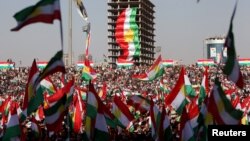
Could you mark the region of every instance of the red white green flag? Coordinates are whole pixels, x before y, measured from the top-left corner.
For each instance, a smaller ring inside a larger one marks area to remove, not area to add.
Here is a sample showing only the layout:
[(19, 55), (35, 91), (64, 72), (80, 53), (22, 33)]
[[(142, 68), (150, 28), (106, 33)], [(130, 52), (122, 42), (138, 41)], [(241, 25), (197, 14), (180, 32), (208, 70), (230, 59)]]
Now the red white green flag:
[(212, 114), (213, 118), (214, 118), (216, 123), (219, 124), (234, 125), (239, 124), (243, 114), (242, 111), (238, 110), (233, 107), (231, 103), (227, 98), (221, 86), (221, 84), (218, 80), (218, 78), (216, 78), (214, 87), (209, 98), (209, 101), (208, 112)]
[(82, 74), (82, 79), (85, 81), (89, 81), (94, 79), (97, 78), (97, 74), (95, 70), (90, 66), (90, 62), (86, 57), (85, 62), (85, 66), (83, 67)]
[(40, 22), (51, 24), (53, 23), (54, 19), (56, 19), (61, 20), (60, 5), (60, 4), (59, 0), (42, 0), (33, 6), (28, 7), (15, 14), (14, 17), (16, 20), (18, 24), (15, 28), (11, 29), (11, 31), (17, 31), (24, 27), (24, 26), (35, 23)]
[(139, 57), (140, 53), (140, 48), (138, 32), (138, 26), (136, 23), (136, 18), (137, 8), (126, 8), (118, 17), (116, 23), (116, 29), (115, 33), (116, 41), (120, 47), (121, 49), (121, 54), (118, 58), (118, 62), (121, 61), (132, 61), (133, 57)]
[(131, 123), (134, 118), (132, 114), (130, 112), (127, 106), (127, 105), (124, 104), (119, 97), (115, 95), (114, 98), (111, 112), (112, 112), (118, 121), (119, 124), (120, 122), (120, 126), (121, 124), (123, 128), (127, 128), (129, 127)]
[(24, 100), (22, 106), (22, 113), (20, 115), (20, 121), (22, 122), (26, 119), (27, 115), (27, 110), (29, 103), (29, 102), (34, 95), (35, 90), (34, 85), (35, 87), (35, 82), (38, 78), (39, 74), (39, 71), (36, 64), (36, 61), (34, 60), (31, 67), (29, 74), (28, 81), (26, 85), (25, 90)]
[(184, 76), (184, 68), (182, 68), (180, 73), (179, 78), (175, 86), (170, 93), (170, 94), (165, 96), (165, 103), (166, 105), (170, 105), (175, 109), (177, 113), (181, 115), (182, 112), (184, 108), (188, 101), (187, 102), (186, 95), (185, 85)]
[(208, 68), (206, 67), (204, 72), (202, 82), (200, 88), (199, 97), (198, 101), (198, 105), (201, 106), (201, 104), (204, 100), (206, 96), (209, 92), (209, 85), (208, 72)]
[(94, 86), (91, 84), (90, 83), (90, 88), (87, 94), (87, 105), (86, 114), (85, 129), (88, 139), (92, 141), (99, 141), (97, 140), (108, 141), (109, 139), (109, 134), (108, 130), (107, 125), (104, 114), (105, 114), (104, 108), (104, 104), (102, 104), (100, 99), (95, 91)]
[(3, 139), (4, 141), (11, 140), (16, 140), (14, 139), (18, 140), (20, 135), (21, 135), (21, 131), (19, 123), (19, 119), (17, 114), (17, 110), (15, 106), (12, 103), (11, 105), (10, 111), (9, 113), (7, 122), (6, 127), (5, 134), (4, 132)]
[(151, 81), (156, 79), (164, 74), (164, 68), (162, 64), (162, 61), (161, 54), (154, 63), (146, 72), (146, 73), (141, 74), (137, 75), (134, 75), (132, 76), (133, 78), (145, 81)]

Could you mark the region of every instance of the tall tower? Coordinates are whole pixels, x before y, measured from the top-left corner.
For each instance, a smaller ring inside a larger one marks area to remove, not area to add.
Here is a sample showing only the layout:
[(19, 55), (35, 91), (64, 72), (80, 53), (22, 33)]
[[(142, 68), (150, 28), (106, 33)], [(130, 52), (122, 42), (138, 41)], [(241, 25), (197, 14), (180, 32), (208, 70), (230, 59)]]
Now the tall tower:
[(141, 47), (141, 53), (140, 57), (134, 60), (136, 65), (148, 65), (152, 64), (154, 60), (154, 56), (155, 52), (154, 51), (155, 48), (154, 43), (155, 43), (154, 36), (155, 38), (154, 30), (155, 32), (154, 23), (154, 12), (155, 14), (154, 7), (155, 7), (153, 3), (149, 0), (108, 0), (108, 48), (109, 46), (108, 52), (109, 64), (113, 66), (115, 66), (116, 62), (117, 59), (120, 54), (120, 48), (116, 42), (115, 34), (116, 20), (120, 13), (128, 7), (137, 7), (138, 9), (136, 19), (139, 29), (139, 40)]
[(207, 49), (207, 59), (212, 59), (217, 63), (223, 62), (223, 64), (226, 60), (227, 56), (227, 50), (228, 49), (224, 48), (225, 37), (211, 37), (206, 39), (205, 38), (205, 42)]

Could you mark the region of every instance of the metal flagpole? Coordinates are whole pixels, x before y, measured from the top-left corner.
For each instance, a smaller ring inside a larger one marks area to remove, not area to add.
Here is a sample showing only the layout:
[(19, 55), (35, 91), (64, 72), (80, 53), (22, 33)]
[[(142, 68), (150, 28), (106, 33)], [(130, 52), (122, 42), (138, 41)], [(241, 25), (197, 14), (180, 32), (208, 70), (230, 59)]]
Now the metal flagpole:
[(73, 59), (72, 54), (72, 0), (69, 0), (69, 5), (68, 18), (69, 16), (68, 23), (68, 29), (69, 33), (67, 34), (69, 34), (68, 41), (68, 61), (69, 59), (68, 64), (70, 67), (72, 64), (72, 59), (73, 61), (72, 57)]

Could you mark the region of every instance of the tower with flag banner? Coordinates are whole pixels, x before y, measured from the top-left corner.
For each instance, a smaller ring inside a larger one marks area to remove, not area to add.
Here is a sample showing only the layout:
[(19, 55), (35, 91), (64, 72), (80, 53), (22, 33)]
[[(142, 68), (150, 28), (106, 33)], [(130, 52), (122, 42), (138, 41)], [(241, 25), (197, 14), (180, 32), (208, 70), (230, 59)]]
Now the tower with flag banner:
[[(114, 67), (117, 65), (121, 66), (123, 64), (126, 66), (130, 66), (133, 57), (133, 64), (138, 65), (149, 65), (153, 64), (155, 51), (154, 52), (155, 44), (154, 46), (155, 41), (154, 36), (154, 4), (149, 0), (132, 1), (128, 0), (124, 0), (121, 2), (116, 2), (116, 0), (109, 0), (108, 3), (108, 34), (108, 47), (109, 45), (108, 54), (109, 61), (108, 63)], [(121, 60), (123, 61), (116, 61)]]

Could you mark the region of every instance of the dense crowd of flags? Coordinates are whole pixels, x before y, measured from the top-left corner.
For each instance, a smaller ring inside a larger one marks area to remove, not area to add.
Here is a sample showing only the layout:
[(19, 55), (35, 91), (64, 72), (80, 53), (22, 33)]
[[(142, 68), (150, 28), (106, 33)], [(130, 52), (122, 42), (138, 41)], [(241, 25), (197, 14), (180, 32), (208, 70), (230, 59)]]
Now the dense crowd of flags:
[[(243, 118), (243, 125), (247, 123), (244, 119), (246, 119), (249, 109), (250, 104), (249, 97), (243, 100), (241, 104), (241, 110), (236, 109), (234, 105), (230, 102), (221, 86), (221, 83), (217, 77), (213, 88), (210, 93), (208, 83), (208, 73), (207, 68), (204, 72), (200, 92), (198, 96), (195, 95), (192, 88), (184, 67), (182, 67), (177, 82), (172, 90), (168, 90), (169, 94), (163, 96), (164, 102), (157, 104), (151, 99), (140, 95), (125, 96), (122, 91), (119, 95), (114, 95), (112, 99), (112, 108), (108, 107), (103, 101), (106, 99), (107, 91), (107, 87), (105, 83), (98, 94), (92, 83), (89, 83), (89, 88), (85, 90), (78, 88), (74, 85), (74, 77), (67, 82), (63, 77), (66, 72), (62, 57), (63, 51), (59, 51), (51, 59), (46, 66), (40, 73), (35, 60), (34, 60), (30, 70), (23, 101), (21, 106), (11, 97), (5, 98), (0, 106), (0, 111), (2, 114), (1, 124), (6, 125), (6, 129), (1, 133), (3, 140), (8, 140), (20, 138), (25, 139), (19, 125), (27, 119), (31, 120), (31, 128), (39, 137), (39, 126), (37, 122), (43, 119), (49, 132), (56, 132), (62, 130), (62, 123), (65, 116), (69, 116), (71, 129), (76, 133), (81, 133), (84, 125), (86, 134), (89, 140), (109, 140), (108, 126), (115, 128), (120, 128), (127, 129), (133, 126), (134, 116), (129, 109), (130, 106), (137, 110), (149, 111), (153, 139), (159, 141), (172, 140), (172, 133), (170, 123), (170, 118), (166, 112), (167, 107), (175, 110), (180, 117), (180, 140), (196, 140), (194, 139), (206, 140), (207, 126), (215, 124), (240, 124)], [(61, 20), (60, 7), (59, 0), (40, 0), (36, 5), (26, 8), (18, 13), (14, 16), (19, 24), (11, 31), (17, 31), (29, 24), (38, 22), (51, 23), (56, 19)], [(223, 72), (227, 75), (229, 80), (233, 81), (239, 88), (243, 88), (244, 85), (238, 62), (236, 60), (236, 53), (234, 43), (234, 38), (232, 29), (233, 25), (233, 20), (237, 4), (236, 5), (231, 20), (228, 34), (226, 38), (225, 46), (228, 51), (228, 57)], [(142, 74), (134, 75), (132, 78), (144, 81), (152, 81), (160, 78), (164, 73), (161, 56), (159, 56), (151, 67)], [(95, 70), (91, 66), (87, 58), (82, 73), (83, 80), (89, 82), (97, 77)], [(62, 88), (57, 89), (49, 77), (56, 73), (62, 74), (61, 84)], [(77, 0), (77, 5), (84, 19), (87, 19), (87, 14), (82, 2)], [(137, 33), (132, 31), (134, 26), (130, 26), (129, 34), (125, 41), (132, 41), (129, 37)], [(124, 15), (134, 13), (135, 9), (126, 9)], [(127, 54), (127, 59), (137, 54), (138, 49), (133, 49), (134, 55)], [(167, 91), (161, 80), (161, 87), (164, 93)], [(130, 15), (125, 17), (135, 18)], [(85, 114), (85, 123), (83, 123), (84, 116)], [(130, 20), (122, 19), (127, 22)]]

